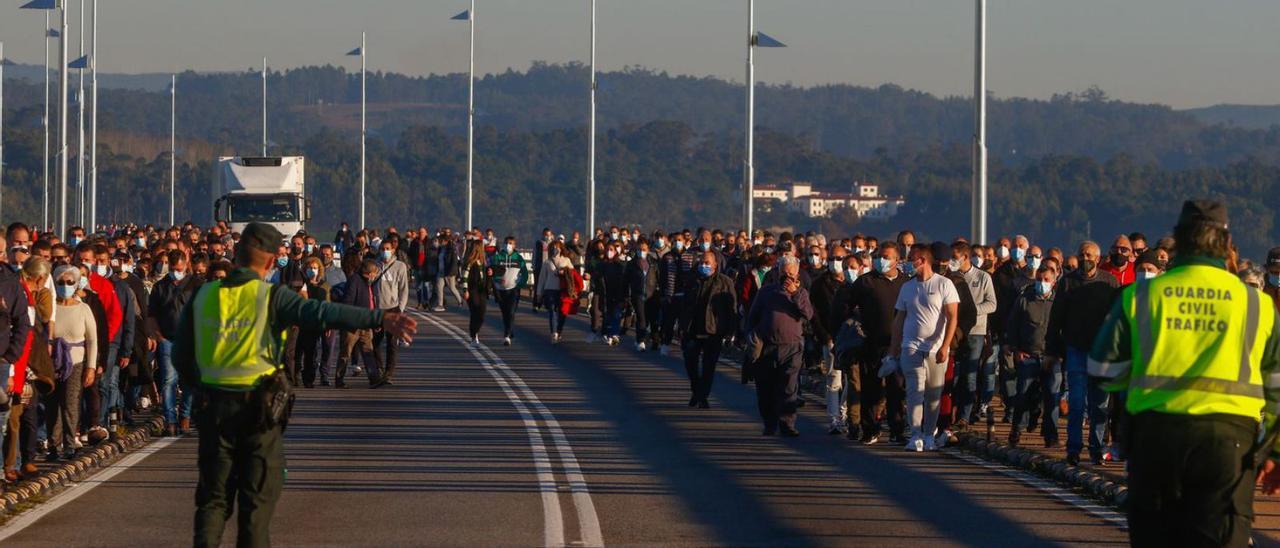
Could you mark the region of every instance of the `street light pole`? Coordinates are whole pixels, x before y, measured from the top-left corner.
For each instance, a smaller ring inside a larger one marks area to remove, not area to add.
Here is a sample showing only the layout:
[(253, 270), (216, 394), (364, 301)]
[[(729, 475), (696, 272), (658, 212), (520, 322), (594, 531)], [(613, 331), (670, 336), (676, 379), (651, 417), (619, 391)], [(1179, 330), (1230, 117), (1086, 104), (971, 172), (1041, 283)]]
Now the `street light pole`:
[(972, 208), (971, 213), (972, 225), (971, 230), (973, 241), (977, 243), (987, 243), (987, 189), (986, 99), (986, 0), (975, 0), (976, 14), (974, 83), (975, 121), (976, 125), (974, 137), (973, 154)]
[(753, 233), (754, 163), (754, 149), (753, 145), (754, 135), (754, 58), (756, 39), (754, 8), (754, 0), (748, 0), (748, 52), (746, 64), (746, 100), (744, 190), (744, 224), (749, 237)]
[(92, 17), (93, 23), (91, 35), (92, 49), (90, 60), (91, 80), (91, 100), (92, 106), (90, 124), (90, 165), (89, 172), (90, 184), (89, 217), (90, 232), (96, 232), (97, 220), (96, 198), (97, 164), (97, 123), (99, 106), (98, 101), (97, 61), (98, 13), (98, 0), (92, 0)]
[(0, 219), (4, 218), (2, 214), (3, 208), (3, 187), (4, 159), (4, 135), (3, 130), (4, 126), (3, 121), (4, 96), (3, 93), (4, 65), (5, 61), (3, 49), (4, 42), (0, 41)]
[(68, 28), (67, 21), (67, 0), (59, 0), (60, 21), (59, 44), (59, 56), (60, 60), (59, 71), (59, 146), (57, 155), (59, 164), (58, 174), (60, 187), (58, 224), (59, 236), (64, 236), (68, 227), (67, 208), (68, 160), (67, 156), (68, 148), (67, 143), (68, 115), (68, 98), (67, 35)]
[(171, 138), (170, 161), (170, 188), (169, 227), (176, 226), (175, 212), (176, 196), (176, 75), (171, 75), (171, 84), (170, 88), (171, 96)]
[(49, 133), (50, 125), (49, 121), (50, 103), (50, 77), (49, 40), (51, 32), (49, 12), (45, 11), (46, 20), (43, 31), (44, 39), (44, 112), (42, 123), (44, 133), (43, 156), (42, 168), (44, 185), (43, 190), (42, 222), (41, 231), (49, 230), (49, 150), (50, 138)]
[[(83, 227), (85, 223), (85, 165), (84, 158), (86, 149), (85, 144), (84, 117), (85, 112), (84, 95), (84, 68), (77, 68), (79, 82), (76, 96), (77, 110), (77, 144), (78, 148), (77, 163), (77, 180), (78, 224)], [(85, 58), (85, 0), (80, 0), (79, 7), (79, 52), (80, 58)]]
[(267, 57), (263, 56), (262, 84), (262, 156), (267, 156), (268, 147), (267, 128), (267, 74), (268, 69), (267, 62)]
[(588, 190), (587, 227), (586, 238), (594, 238), (595, 226), (595, 185), (596, 107), (597, 75), (596, 70), (596, 32), (597, 28), (596, 9), (596, 0), (590, 0), (591, 15), (590, 38), (590, 78), (589, 93), (590, 97), (588, 147)]
[(471, 7), (468, 20), (469, 24), (469, 69), (468, 92), (468, 131), (467, 174), (466, 219), (464, 231), (470, 230), (473, 225), (473, 194), (474, 118), (475, 113), (474, 102), (474, 67), (475, 45), (475, 0), (471, 0)]
[(366, 148), (367, 128), (366, 87), (366, 33), (362, 31), (361, 50), (361, 134), (360, 138), (361, 144), (360, 177), (360, 226), (363, 230), (366, 226)]

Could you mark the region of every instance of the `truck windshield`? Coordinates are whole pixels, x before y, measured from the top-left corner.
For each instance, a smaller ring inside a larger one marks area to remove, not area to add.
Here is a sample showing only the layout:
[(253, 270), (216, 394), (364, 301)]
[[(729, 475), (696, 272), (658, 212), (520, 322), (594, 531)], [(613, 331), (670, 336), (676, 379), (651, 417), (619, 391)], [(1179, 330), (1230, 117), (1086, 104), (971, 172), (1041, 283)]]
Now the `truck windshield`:
[(298, 220), (298, 198), (294, 196), (282, 195), (284, 196), (236, 196), (228, 199), (228, 217), (230, 222), (290, 222)]

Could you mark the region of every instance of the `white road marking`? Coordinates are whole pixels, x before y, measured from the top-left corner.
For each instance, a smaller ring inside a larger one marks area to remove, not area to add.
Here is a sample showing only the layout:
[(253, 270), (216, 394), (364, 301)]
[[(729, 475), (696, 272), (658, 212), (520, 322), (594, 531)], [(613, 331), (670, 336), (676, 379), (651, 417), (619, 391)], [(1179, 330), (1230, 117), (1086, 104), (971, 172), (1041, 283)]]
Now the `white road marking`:
[[(548, 424), (549, 429), (554, 418), (524, 383), (522, 379), (484, 345), (476, 349), (461, 330), (449, 323), (424, 314), (413, 312), (418, 316), (436, 326), (468, 349), (502, 389), (522, 417), (530, 442), (538, 475), (544, 510), (544, 545), (549, 546), (565, 546), (564, 526), (553, 465), (543, 441), (540, 427), (529, 407), (533, 406)], [(578, 469), (576, 460), (572, 460), (572, 469), (577, 472), (577, 483), (581, 483), (581, 490), (574, 488), (575, 480), (565, 457), (568, 444), (561, 430), (558, 435), (552, 431), (551, 436), (555, 442), (573, 492), (573, 500), (578, 513), (583, 545), (604, 546), (593, 506), (585, 490), (585, 483)], [(528, 406), (514, 386), (530, 400)], [(584, 502), (589, 510), (584, 517)], [(585, 501), (580, 497), (580, 492), (586, 495)], [(560, 430), (557, 423), (555, 429)]]
[(0, 529), (0, 541), (7, 539), (35, 523), (46, 515), (73, 501), (145, 459), (149, 456), (169, 446), (180, 438), (171, 437), (155, 441), (140, 449), (133, 451), (115, 463), (56, 495), (47, 501), (20, 514)]
[(1125, 516), (1108, 507), (1096, 503), (1058, 486), (1051, 482), (1022, 471), (1003, 465), (992, 463), (952, 448), (942, 449), (942, 452), (968, 462), (1000, 473), (1018, 480), (1096, 517), (1104, 520), (1122, 529), (1127, 531), (1127, 520)]

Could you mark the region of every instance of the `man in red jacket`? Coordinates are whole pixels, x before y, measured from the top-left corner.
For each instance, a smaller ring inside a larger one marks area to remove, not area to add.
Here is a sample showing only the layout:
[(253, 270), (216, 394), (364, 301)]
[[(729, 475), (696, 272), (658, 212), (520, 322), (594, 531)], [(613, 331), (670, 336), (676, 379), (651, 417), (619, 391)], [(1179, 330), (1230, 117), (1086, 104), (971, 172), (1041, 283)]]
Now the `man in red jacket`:
[(1113, 275), (1122, 287), (1134, 282), (1136, 278), (1136, 272), (1131, 258), (1135, 257), (1131, 243), (1128, 237), (1122, 234), (1116, 238), (1110, 250), (1108, 260), (1099, 265), (1100, 269)]

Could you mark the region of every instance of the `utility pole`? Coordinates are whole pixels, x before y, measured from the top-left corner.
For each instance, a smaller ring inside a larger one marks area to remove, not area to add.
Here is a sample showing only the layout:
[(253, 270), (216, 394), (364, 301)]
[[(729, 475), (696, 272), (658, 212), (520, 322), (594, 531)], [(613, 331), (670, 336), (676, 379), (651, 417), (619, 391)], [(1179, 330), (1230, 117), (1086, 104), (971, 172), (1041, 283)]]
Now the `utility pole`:
[(982, 244), (989, 243), (987, 239), (987, 189), (986, 99), (986, 0), (975, 0), (976, 10), (974, 85), (975, 117), (976, 124), (973, 148), (973, 170), (971, 216), (972, 222), (971, 233), (974, 242)]

